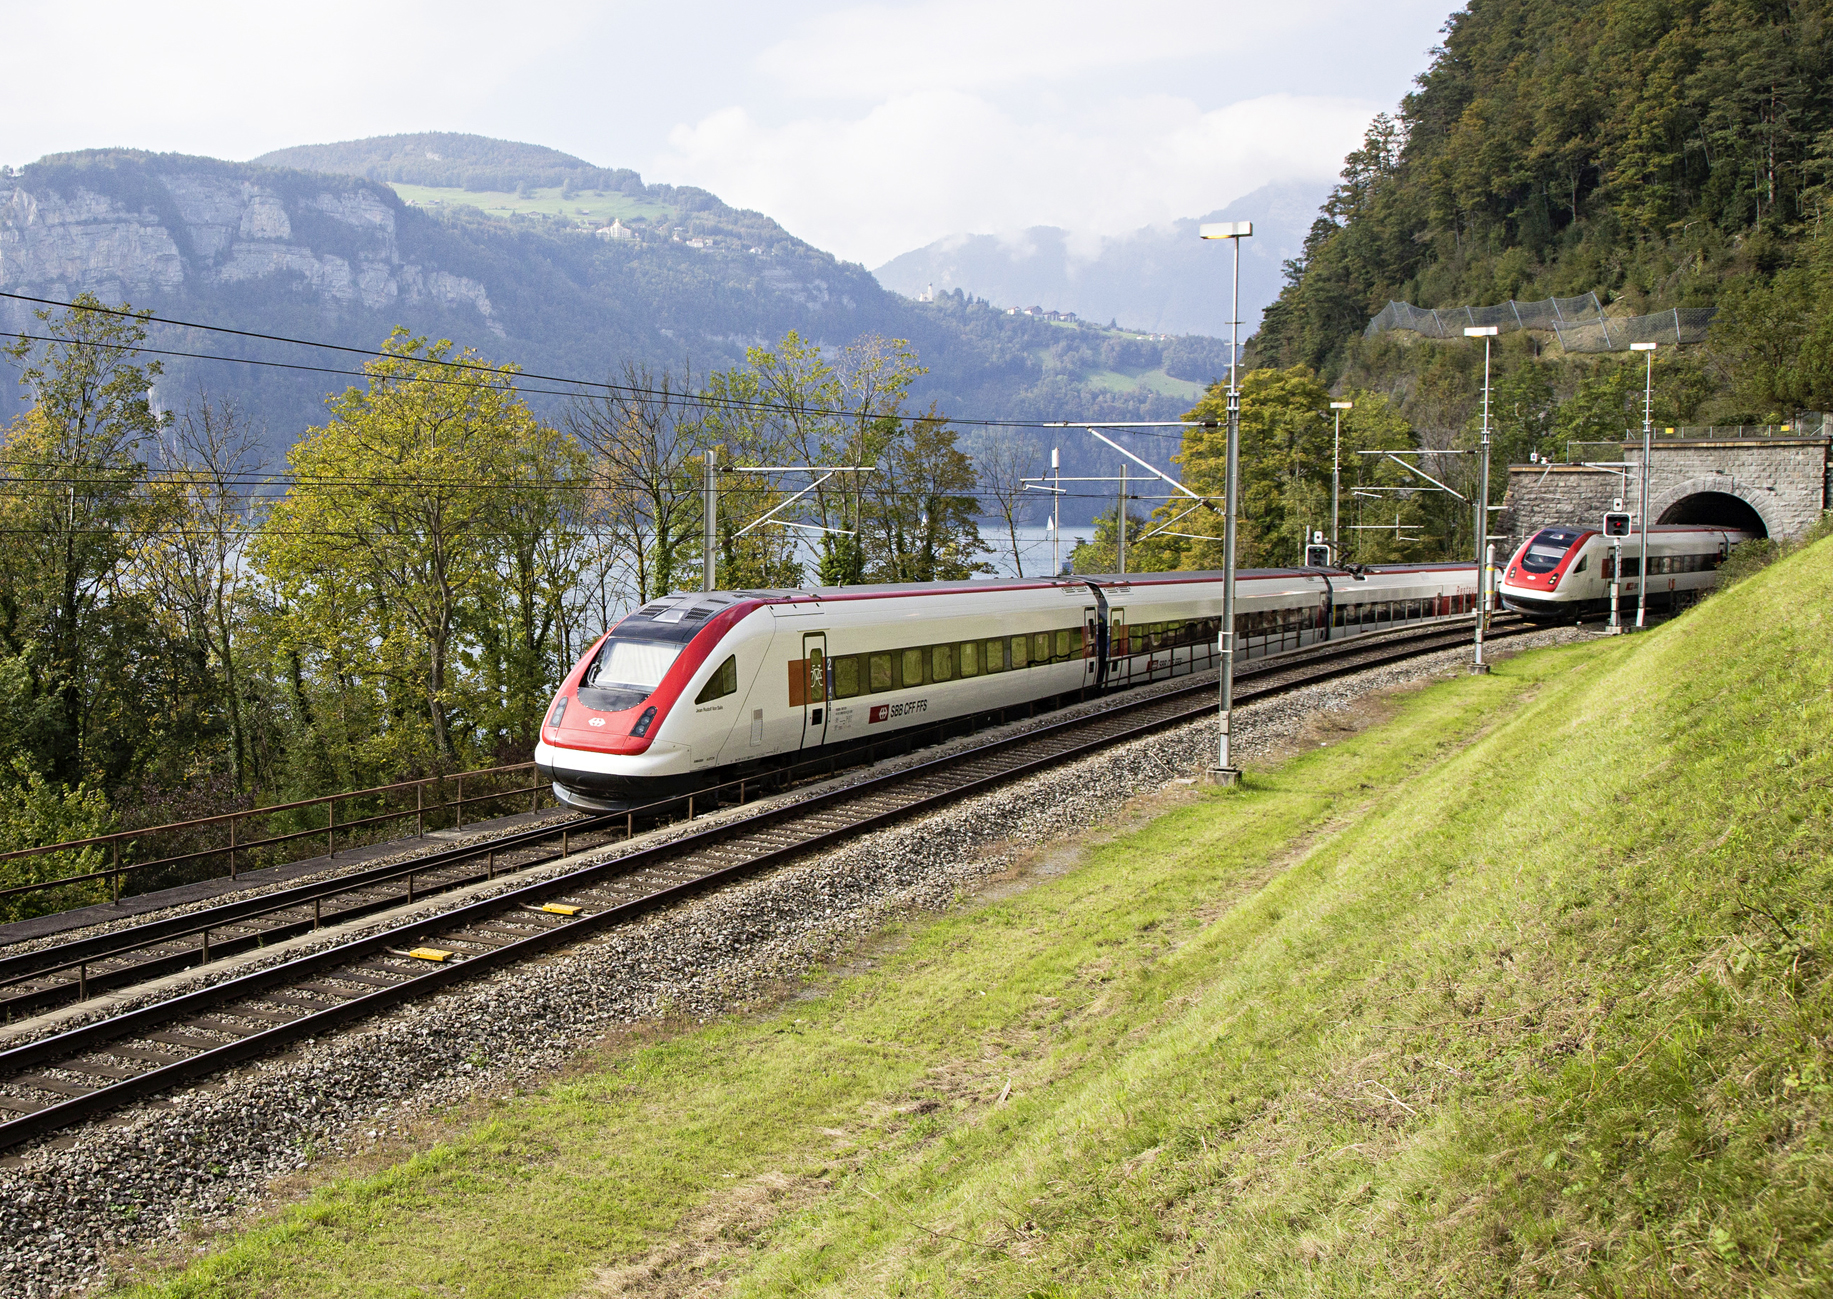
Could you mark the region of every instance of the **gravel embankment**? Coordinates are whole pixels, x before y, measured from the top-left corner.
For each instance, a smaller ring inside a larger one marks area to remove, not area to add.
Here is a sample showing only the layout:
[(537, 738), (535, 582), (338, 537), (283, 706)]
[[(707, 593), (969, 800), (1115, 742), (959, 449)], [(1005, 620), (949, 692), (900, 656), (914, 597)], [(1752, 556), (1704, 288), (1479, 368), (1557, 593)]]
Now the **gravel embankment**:
[[(404, 1119), (539, 1081), (614, 1026), (667, 1016), (710, 1017), (768, 996), (815, 964), (830, 962), (900, 913), (939, 909), (1007, 868), (1012, 853), (1048, 839), (1085, 833), (1127, 799), (1192, 774), (1212, 753), (1214, 722), (1204, 721), (1114, 749), (850, 842), (838, 850), (732, 886), (569, 948), (542, 962), (503, 972), (152, 1104), (146, 1104), (0, 1162), (0, 1295), (48, 1296), (82, 1289), (100, 1279), (110, 1255), (147, 1243), (173, 1240), (192, 1225), (224, 1222), (259, 1202), (272, 1179), (380, 1139)], [(1345, 709), (1374, 691), (1462, 669), (1469, 651), (1455, 650), (1312, 687), (1238, 710), (1236, 750), (1249, 763), (1293, 741), (1317, 713)], [(1511, 640), (1495, 649), (1506, 654), (1583, 636), (1565, 628)]]

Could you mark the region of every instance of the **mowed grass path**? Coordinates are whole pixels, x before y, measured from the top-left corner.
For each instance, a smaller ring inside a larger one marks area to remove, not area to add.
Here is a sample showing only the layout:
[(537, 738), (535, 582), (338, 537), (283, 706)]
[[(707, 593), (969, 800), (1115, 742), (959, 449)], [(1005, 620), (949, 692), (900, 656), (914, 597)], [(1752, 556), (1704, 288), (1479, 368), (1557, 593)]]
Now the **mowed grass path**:
[(877, 970), (836, 980), (814, 999), (605, 1054), (579, 1076), (496, 1106), (491, 1116), (393, 1169), (339, 1179), (138, 1292), (177, 1295), (684, 1293), (717, 1279), (723, 1294), (1077, 1295), (1081, 1294), (1826, 1293), (1830, 1286), (1828, 900), (1833, 888), (1833, 542), (1822, 542), (1649, 635), (1532, 654), (1404, 697), (1386, 723), (1255, 776), (1241, 792), (1192, 795), (1141, 827), (1091, 845), (1069, 873), (913, 927)]

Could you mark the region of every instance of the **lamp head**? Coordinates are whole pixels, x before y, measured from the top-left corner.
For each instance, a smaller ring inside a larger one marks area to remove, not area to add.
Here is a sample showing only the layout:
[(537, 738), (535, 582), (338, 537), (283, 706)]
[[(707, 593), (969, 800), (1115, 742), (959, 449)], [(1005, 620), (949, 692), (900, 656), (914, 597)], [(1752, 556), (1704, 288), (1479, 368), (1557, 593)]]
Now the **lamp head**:
[(1252, 236), (1253, 227), (1251, 222), (1221, 222), (1201, 224), (1199, 228), (1199, 236), (1203, 239), (1224, 239), (1248, 237)]

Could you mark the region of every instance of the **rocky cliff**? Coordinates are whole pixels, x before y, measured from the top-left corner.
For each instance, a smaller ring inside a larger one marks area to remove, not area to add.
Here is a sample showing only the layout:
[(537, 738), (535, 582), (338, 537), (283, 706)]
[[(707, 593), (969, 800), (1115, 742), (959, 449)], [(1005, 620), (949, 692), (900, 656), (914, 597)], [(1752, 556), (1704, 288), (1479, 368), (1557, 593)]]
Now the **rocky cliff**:
[[(1110, 380), (1085, 386), (1061, 354), (1072, 340), (1062, 329), (955, 299), (924, 305), (885, 291), (870, 273), (796, 239), (764, 215), (731, 208), (705, 192), (627, 182), (677, 215), (635, 238), (603, 239), (570, 219), (499, 218), (459, 204), (434, 212), (408, 205), (382, 181), (281, 167), (116, 150), (53, 156), (0, 179), (0, 291), (64, 301), (83, 291), (169, 317), (370, 349), (399, 325), (535, 372), (600, 380), (630, 362), (705, 372), (742, 361), (747, 345), (774, 343), (788, 330), (835, 348), (871, 332), (912, 342), (929, 370), (918, 397), (956, 414), (1125, 419), (1174, 417), (1187, 402), (1152, 390), (1117, 391)], [(179, 356), (166, 358), (157, 396), (170, 408), (194, 400), (199, 388), (233, 400), (266, 428), (265, 441), (276, 455), (324, 415), (324, 397), (352, 381), (343, 375)], [(175, 351), (341, 370), (355, 361), (279, 344), (156, 325), (148, 345)], [(0, 331), (33, 332), (32, 304), (0, 298)], [(17, 410), (17, 395), (0, 386), (0, 420)]]
[(235, 175), (210, 159), (135, 159), (138, 185), (122, 186), (118, 167), (45, 168), (51, 175), (17, 180), (0, 208), (0, 289), (62, 299), (87, 291), (109, 301), (129, 300), (151, 306), (157, 297), (262, 282), (338, 306), (360, 306), (372, 312), (424, 304), (470, 311), (499, 338), (505, 335), (482, 282), (404, 258), (396, 233), (402, 205), (388, 187), (364, 181), (294, 172)]

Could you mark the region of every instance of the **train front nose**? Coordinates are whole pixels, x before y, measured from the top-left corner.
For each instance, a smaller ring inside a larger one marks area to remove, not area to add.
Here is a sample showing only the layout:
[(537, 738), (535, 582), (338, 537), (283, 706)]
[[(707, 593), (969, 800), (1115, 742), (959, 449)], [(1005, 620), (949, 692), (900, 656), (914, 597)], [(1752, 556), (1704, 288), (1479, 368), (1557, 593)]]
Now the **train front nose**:
[(544, 742), (537, 745), (535, 760), (538, 772), (553, 785), (555, 796), (565, 804), (589, 811), (626, 811), (692, 791), (699, 784), (691, 771), (691, 752), (688, 746), (663, 742), (651, 743), (642, 753), (622, 754), (575, 748)]

